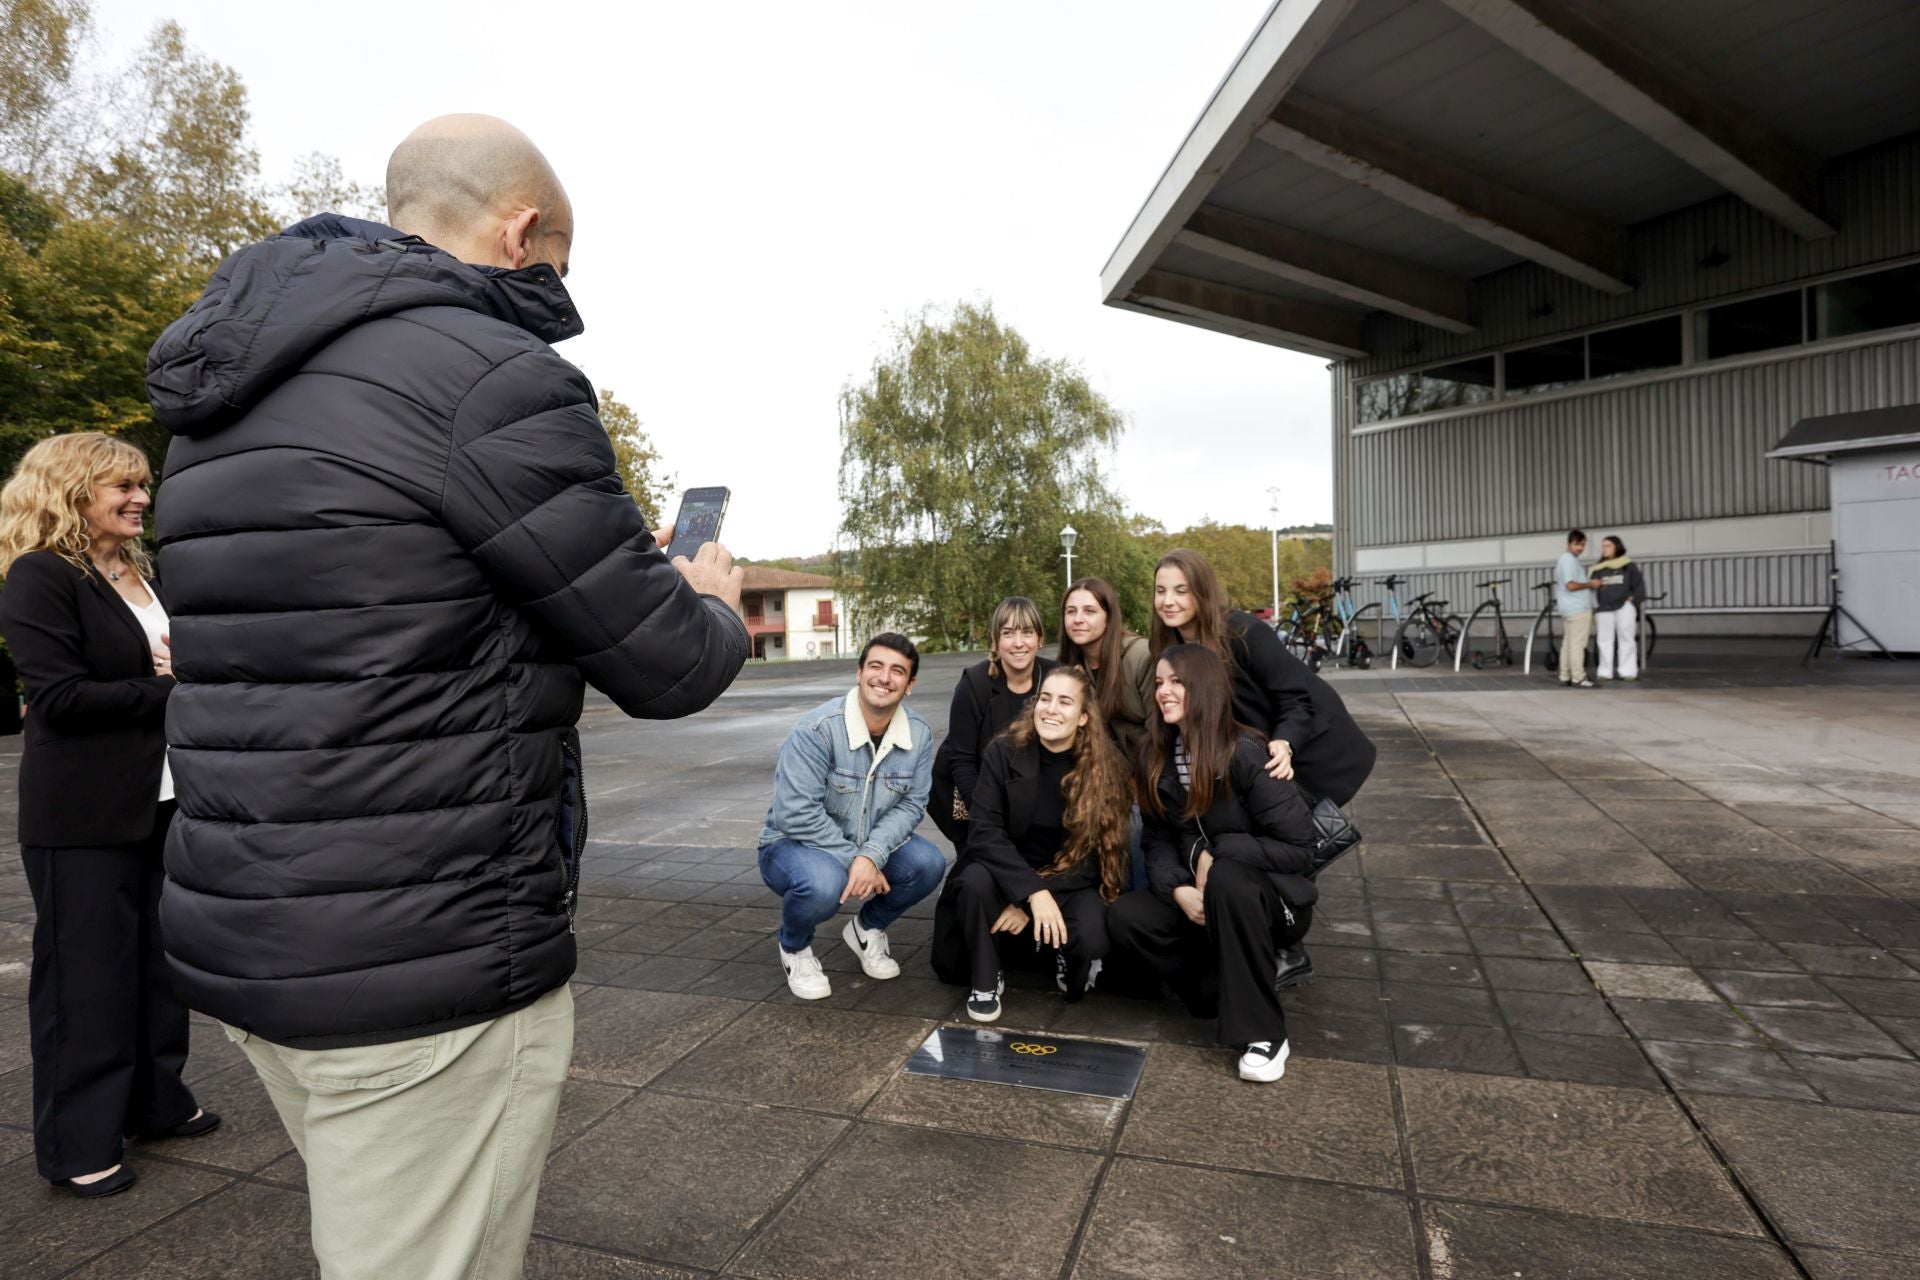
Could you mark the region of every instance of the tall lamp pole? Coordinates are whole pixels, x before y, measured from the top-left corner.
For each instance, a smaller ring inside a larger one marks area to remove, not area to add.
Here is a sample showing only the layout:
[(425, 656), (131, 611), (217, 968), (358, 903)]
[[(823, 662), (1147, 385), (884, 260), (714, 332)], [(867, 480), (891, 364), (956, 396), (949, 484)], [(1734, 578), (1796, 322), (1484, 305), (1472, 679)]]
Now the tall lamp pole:
[(1078, 537), (1077, 531), (1069, 524), (1060, 531), (1060, 541), (1063, 549), (1066, 568), (1066, 583), (1069, 588), (1074, 580), (1073, 569), (1073, 549)]
[(1273, 622), (1276, 627), (1280, 625), (1280, 586), (1277, 551), (1279, 510), (1278, 505), (1279, 487), (1268, 487), (1270, 499), (1269, 519), (1272, 566)]

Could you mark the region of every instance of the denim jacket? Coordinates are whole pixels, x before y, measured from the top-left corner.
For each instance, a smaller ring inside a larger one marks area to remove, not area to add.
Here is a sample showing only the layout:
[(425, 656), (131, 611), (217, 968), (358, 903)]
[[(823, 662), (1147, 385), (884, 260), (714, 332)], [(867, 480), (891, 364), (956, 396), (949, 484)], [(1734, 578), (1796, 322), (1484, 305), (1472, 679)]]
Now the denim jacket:
[(772, 805), (758, 843), (763, 848), (785, 838), (822, 851), (849, 867), (856, 856), (865, 856), (883, 869), (890, 855), (910, 838), (925, 812), (931, 786), (933, 735), (927, 723), (902, 702), (876, 750), (872, 743), (858, 701), (857, 689), (808, 712), (788, 735), (778, 756)]

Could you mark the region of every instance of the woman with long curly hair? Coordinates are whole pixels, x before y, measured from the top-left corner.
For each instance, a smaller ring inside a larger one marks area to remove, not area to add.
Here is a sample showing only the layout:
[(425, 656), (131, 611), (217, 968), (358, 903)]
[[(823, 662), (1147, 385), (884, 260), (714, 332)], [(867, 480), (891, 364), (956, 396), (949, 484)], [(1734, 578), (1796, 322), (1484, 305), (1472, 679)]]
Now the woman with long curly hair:
[(1124, 891), (1128, 878), (1132, 796), (1132, 775), (1105, 730), (1091, 680), (1082, 667), (1063, 667), (1047, 675), (1030, 709), (984, 752), (971, 815), (969, 844), (950, 872), (937, 907), (931, 960), (942, 980), (969, 988), (968, 1017), (983, 1023), (999, 1019), (1004, 982), (998, 941), (1027, 938), (1056, 952), (1056, 983), (1070, 1001), (1082, 998), (1107, 950), (1106, 906)]
[(1284, 952), (1299, 947), (1311, 924), (1317, 889), (1308, 877), (1316, 835), (1310, 811), (1292, 782), (1271, 776), (1265, 734), (1236, 720), (1228, 670), (1216, 652), (1199, 644), (1175, 644), (1157, 662), (1154, 709), (1138, 776), (1150, 886), (1124, 895), (1112, 907), (1109, 924), (1114, 945), (1140, 957), (1170, 985), (1196, 1015), (1217, 1018), (1217, 1040), (1240, 1051), (1238, 1074), (1245, 1080), (1270, 1083), (1283, 1077), (1289, 1048), (1275, 974)]
[(149, 504), (150, 466), (138, 448), (91, 431), (45, 438), (27, 451), (0, 493), (0, 623), (28, 700), (19, 777), (19, 842), (36, 914), (29, 993), (36, 1155), (40, 1175), (71, 1194), (93, 1199), (126, 1190), (136, 1177), (122, 1162), (124, 1137), (196, 1136), (213, 1130), (220, 1117), (200, 1110), (181, 1075), (188, 1052), (188, 1012), (172, 990), (160, 937), (158, 905), (163, 878), (162, 846), (175, 807), (164, 733), (165, 710), (174, 682), (166, 614), (142, 538)]
[(1284, 646), (1270, 627), (1243, 611), (1231, 609), (1209, 562), (1197, 552), (1179, 548), (1164, 555), (1156, 565), (1151, 649), (1158, 656), (1177, 643), (1197, 644), (1217, 655), (1230, 672), (1234, 710), (1241, 722), (1264, 734), (1268, 742), (1268, 771), (1279, 780), (1295, 780), (1308, 795), (1347, 805), (1370, 774), (1378, 753), (1331, 686)]

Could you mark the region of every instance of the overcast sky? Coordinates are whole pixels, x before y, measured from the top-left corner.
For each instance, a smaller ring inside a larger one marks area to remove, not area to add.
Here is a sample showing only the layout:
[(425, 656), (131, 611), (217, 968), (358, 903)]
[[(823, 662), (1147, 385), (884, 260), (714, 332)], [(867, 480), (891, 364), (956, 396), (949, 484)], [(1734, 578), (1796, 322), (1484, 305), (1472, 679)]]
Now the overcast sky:
[(555, 164), (574, 202), (577, 227), (570, 282), (588, 330), (559, 350), (637, 410), (681, 485), (729, 484), (734, 496), (723, 538), (738, 554), (762, 558), (827, 550), (837, 527), (837, 392), (869, 371), (891, 324), (927, 305), (986, 299), (1044, 355), (1070, 357), (1131, 422), (1111, 465), (1118, 489), (1134, 508), (1177, 528), (1202, 518), (1264, 525), (1270, 485), (1280, 485), (1285, 523), (1330, 517), (1330, 393), (1325, 361), (1099, 305), (1098, 272), (1270, 0), (994, 0), (938, 5), (892, 2), (572, 5), (388, 3), (370, 8), (294, 8), (194, 0), (94, 0), (112, 46), (130, 50), (162, 18), (181, 21), (193, 46), (239, 70), (250, 90), (254, 139), (271, 180), (311, 150), (336, 154), (353, 177), (379, 182), (391, 147), (421, 120), (452, 110), (499, 114), (526, 130)]

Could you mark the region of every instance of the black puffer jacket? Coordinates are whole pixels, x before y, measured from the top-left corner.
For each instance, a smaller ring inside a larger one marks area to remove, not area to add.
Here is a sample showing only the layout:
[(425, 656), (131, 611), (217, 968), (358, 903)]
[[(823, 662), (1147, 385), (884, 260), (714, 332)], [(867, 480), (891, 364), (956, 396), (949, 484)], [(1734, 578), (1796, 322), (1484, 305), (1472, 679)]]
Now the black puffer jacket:
[(477, 1023), (526, 1006), (573, 973), (572, 896), (586, 829), (575, 734), (586, 678), (633, 716), (668, 719), (702, 710), (733, 680), (748, 650), (744, 624), (721, 602), (696, 595), (657, 548), (618, 480), (591, 386), (546, 344), (581, 331), (569, 297), (551, 266), (485, 271), (379, 225), (325, 216), (240, 252), (220, 267), (198, 304), (165, 332), (149, 358), (148, 387), (158, 419), (173, 432), (157, 519), (180, 682), (167, 711), (180, 813), (169, 838), (162, 924), (178, 990), (191, 1006), (278, 1043), (307, 1048), (390, 1041)]
[(1170, 763), (1155, 787), (1162, 813), (1142, 812), (1142, 839), (1151, 890), (1171, 904), (1175, 888), (1195, 883), (1195, 863), (1200, 851), (1268, 873), (1284, 898), (1295, 906), (1314, 904), (1319, 893), (1307, 875), (1318, 838), (1309, 808), (1293, 782), (1276, 779), (1266, 772), (1267, 747), (1260, 739), (1243, 735), (1236, 740), (1227, 778), (1218, 780), (1208, 811), (1199, 821), (1184, 816), (1188, 792)]

